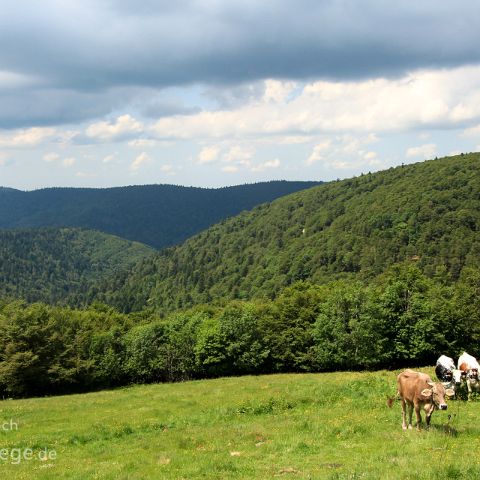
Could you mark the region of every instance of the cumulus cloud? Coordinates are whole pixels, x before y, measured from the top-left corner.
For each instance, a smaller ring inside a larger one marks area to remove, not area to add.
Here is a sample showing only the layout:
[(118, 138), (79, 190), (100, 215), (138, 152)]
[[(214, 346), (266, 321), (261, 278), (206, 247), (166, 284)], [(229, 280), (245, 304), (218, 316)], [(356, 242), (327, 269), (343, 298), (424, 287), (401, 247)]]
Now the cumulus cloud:
[(279, 159), (277, 157), (276, 159), (270, 160), (267, 161), (254, 166), (251, 169), (251, 171), (256, 172), (262, 172), (268, 169), (274, 169), (279, 168), (281, 163)]
[(160, 171), (161, 171), (166, 174), (170, 175), (174, 175), (174, 168), (172, 165), (168, 164), (165, 164), (160, 166)]
[(151, 139), (140, 138), (138, 139), (131, 140), (128, 142), (128, 146), (138, 148), (154, 147), (159, 143), (155, 140)]
[(152, 160), (146, 152), (143, 152), (137, 156), (131, 164), (130, 169), (135, 172), (139, 170), (142, 166), (149, 164)]
[(249, 166), (253, 157), (255, 153), (255, 149), (251, 146), (233, 145), (229, 149), (223, 156), (222, 161), (229, 163), (236, 163), (240, 165)]
[(117, 154), (111, 154), (106, 156), (102, 159), (102, 163), (109, 163), (113, 161), (115, 159), (116, 155)]
[(431, 143), (425, 144), (420, 146), (410, 147), (406, 150), (405, 157), (410, 158), (417, 157), (425, 159), (430, 159), (434, 157), (437, 150), (436, 144)]
[(315, 146), (312, 152), (312, 153), (306, 161), (306, 165), (310, 165), (323, 159), (324, 157), (323, 158), (324, 153), (330, 149), (332, 143), (331, 140), (326, 140), (316, 145)]
[(57, 153), (53, 152), (51, 152), (44, 154), (42, 158), (44, 159), (43, 160), (50, 163), (55, 161), (59, 159), (60, 157), (61, 156)]
[(127, 114), (125, 115), (119, 116), (114, 123), (103, 121), (92, 124), (88, 126), (85, 132), (87, 137), (107, 141), (111, 141), (120, 138), (124, 138), (130, 135), (140, 133), (143, 129), (143, 124)]
[(377, 167), (382, 166), (381, 160), (379, 160), (377, 152), (369, 149), (370, 145), (378, 141), (377, 136), (373, 133), (363, 136), (354, 136), (350, 134), (340, 135), (330, 139), (326, 139), (314, 146), (313, 151), (304, 163), (308, 166), (312, 166), (318, 163), (330, 169), (339, 170), (356, 169), (364, 167)]
[(67, 158), (66, 158), (61, 161), (61, 165), (66, 168), (72, 167), (76, 162), (76, 159), (73, 157), (69, 157)]
[(198, 164), (204, 164), (214, 162), (218, 157), (220, 150), (221, 149), (217, 146), (209, 146), (202, 148), (198, 156), (197, 161)]
[(336, 82), (318, 81), (307, 84), (287, 101), (270, 102), (264, 98), (233, 110), (205, 111), (195, 115), (162, 118), (151, 127), (152, 134), (160, 138), (175, 138), (179, 139), (198, 138), (258, 137), (267, 135), (292, 136), (292, 132), (308, 136), (325, 133), (348, 132), (382, 132), (405, 131), (421, 128), (457, 128), (465, 123), (480, 120), (480, 66), (471, 66), (450, 70), (413, 72), (400, 79), (380, 78), (357, 82)]
[(46, 128), (34, 127), (34, 128), (18, 130), (8, 133), (0, 134), (0, 147), (16, 148), (36, 146), (51, 138), (56, 134), (56, 130), (53, 128)]
[(269, 79), (265, 81), (265, 92), (263, 98), (263, 102), (272, 102), (277, 103), (284, 102), (293, 91), (297, 84), (291, 81), (285, 82), (279, 80)]
[(229, 173), (235, 173), (239, 171), (239, 167), (234, 165), (227, 165), (221, 168), (222, 172)]

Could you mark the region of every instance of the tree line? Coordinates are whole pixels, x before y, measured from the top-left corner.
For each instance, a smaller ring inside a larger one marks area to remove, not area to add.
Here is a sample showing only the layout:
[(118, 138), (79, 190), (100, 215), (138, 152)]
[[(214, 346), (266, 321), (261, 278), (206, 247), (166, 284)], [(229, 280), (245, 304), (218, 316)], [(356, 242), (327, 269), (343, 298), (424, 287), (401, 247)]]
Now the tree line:
[(433, 278), (427, 277), (414, 261), (394, 265), (367, 285), (357, 280), (339, 280), (321, 285), (300, 281), (285, 289), (275, 299), (251, 301), (231, 300), (221, 305), (202, 305), (161, 318), (152, 309), (126, 315), (104, 304), (94, 304), (84, 311), (14, 300), (0, 301), (0, 393), (5, 397), (44, 395), (86, 391), (138, 383), (180, 381), (190, 379), (249, 374), (390, 368), (432, 364), (440, 354), (455, 356), (465, 350), (476, 355), (480, 333), (480, 269), (464, 269), (458, 281), (452, 285), (441, 271)]

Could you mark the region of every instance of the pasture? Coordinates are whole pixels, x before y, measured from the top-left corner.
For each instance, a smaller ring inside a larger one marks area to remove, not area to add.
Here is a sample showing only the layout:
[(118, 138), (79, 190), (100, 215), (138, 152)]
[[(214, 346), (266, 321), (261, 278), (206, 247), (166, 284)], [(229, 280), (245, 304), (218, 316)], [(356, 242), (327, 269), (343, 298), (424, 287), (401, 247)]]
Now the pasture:
[[(386, 405), (386, 398), (395, 394), (396, 372), (381, 371), (360, 373), (292, 374), (217, 379), (171, 384), (145, 385), (79, 395), (0, 401), (0, 477), (8, 479), (209, 479), (397, 479), (480, 479), (480, 402), (450, 401), (447, 412), (434, 411), (429, 431), (402, 431), (400, 402), (396, 401), (390, 410)], [(434, 378), (432, 368), (423, 369)]]

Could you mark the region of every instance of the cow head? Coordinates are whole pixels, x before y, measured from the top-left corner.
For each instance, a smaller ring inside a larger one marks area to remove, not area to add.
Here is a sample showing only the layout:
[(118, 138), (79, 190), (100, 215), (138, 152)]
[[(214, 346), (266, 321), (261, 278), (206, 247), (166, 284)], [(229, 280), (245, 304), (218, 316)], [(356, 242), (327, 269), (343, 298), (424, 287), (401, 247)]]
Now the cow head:
[(474, 368), (471, 369), (467, 371), (467, 378), (473, 381), (477, 381), (479, 380), (478, 373), (478, 369)]
[(421, 394), (425, 397), (430, 398), (435, 406), (436, 407), (441, 410), (446, 410), (447, 406), (445, 396), (454, 396), (455, 392), (450, 388), (445, 389), (443, 385), (439, 383), (428, 382), (429, 388), (422, 390)]

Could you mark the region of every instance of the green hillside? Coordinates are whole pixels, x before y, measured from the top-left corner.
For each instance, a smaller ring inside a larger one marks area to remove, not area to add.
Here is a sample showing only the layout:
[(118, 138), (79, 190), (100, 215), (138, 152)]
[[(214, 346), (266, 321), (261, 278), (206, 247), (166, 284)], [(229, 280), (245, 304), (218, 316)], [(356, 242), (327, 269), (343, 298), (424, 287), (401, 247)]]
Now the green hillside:
[(221, 220), (252, 208), (257, 205), (317, 184), (320, 182), (299, 182), (274, 181), (214, 189), (161, 185), (133, 186), (101, 189), (77, 188), (49, 188), (26, 192), (12, 189), (0, 188), (0, 228), (6, 229), (36, 227), (79, 227), (101, 231), (158, 248), (178, 244), (195, 234)]
[(136, 263), (141, 259), (152, 255), (155, 250), (136, 242), (132, 242), (110, 235), (95, 231), (68, 228), (50, 229), (27, 229), (8, 231), (0, 231), (0, 297), (12, 297), (25, 299), (30, 302), (39, 301), (54, 303), (82, 304), (95, 295), (95, 284)]
[(479, 267), (480, 256), (480, 154), (475, 153), (409, 165), (319, 186), (287, 196), (224, 221), (190, 239), (178, 247), (167, 249), (141, 262), (131, 274), (107, 289), (120, 291), (106, 294), (102, 297), (128, 311), (151, 305), (161, 312), (218, 299), (273, 297), (285, 287), (299, 280), (309, 280), (319, 283), (341, 278), (371, 279), (393, 264), (412, 258), (427, 276), (440, 278), (446, 282), (456, 281), (465, 266)]

